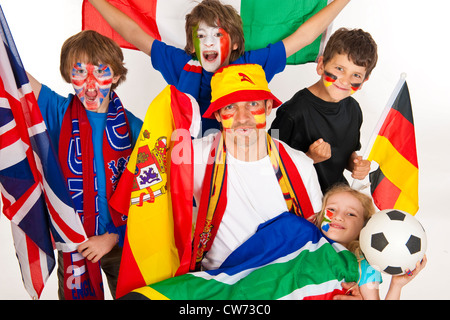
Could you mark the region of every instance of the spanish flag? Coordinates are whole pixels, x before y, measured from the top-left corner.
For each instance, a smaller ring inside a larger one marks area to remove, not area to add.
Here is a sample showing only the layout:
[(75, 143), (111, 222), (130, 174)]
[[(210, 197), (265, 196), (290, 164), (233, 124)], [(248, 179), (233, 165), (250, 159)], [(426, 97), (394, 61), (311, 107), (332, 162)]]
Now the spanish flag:
[(191, 240), (193, 193), (193, 158), (191, 136), (197, 136), (200, 126), (200, 113), (197, 102), (190, 96), (179, 91), (173, 86), (169, 85), (153, 100), (148, 109), (138, 141), (130, 157), (127, 167), (122, 176), (110, 203), (113, 209), (128, 215), (126, 232), (116, 294), (117, 299), (132, 290), (188, 271), (191, 252)]
[(371, 184), (371, 192), (375, 204), (380, 210), (393, 208), (402, 210), (414, 215), (418, 212), (418, 181), (419, 173), (413, 116), (408, 86), (403, 75), (390, 99), (375, 131), (377, 133), (369, 155), (367, 160), (373, 160), (378, 163), (379, 167), (376, 171), (370, 173), (369, 177)]

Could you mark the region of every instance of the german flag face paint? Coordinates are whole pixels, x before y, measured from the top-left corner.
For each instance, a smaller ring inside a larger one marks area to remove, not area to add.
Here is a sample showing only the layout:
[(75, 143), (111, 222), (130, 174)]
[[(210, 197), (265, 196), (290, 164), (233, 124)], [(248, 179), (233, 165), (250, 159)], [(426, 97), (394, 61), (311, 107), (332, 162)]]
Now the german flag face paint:
[(351, 94), (355, 93), (360, 87), (363, 84), (361, 83), (351, 83)]
[[(324, 75), (323, 79), (325, 87), (328, 87), (332, 85), (338, 78), (337, 76), (325, 70), (324, 71)], [(350, 94), (354, 94), (360, 87), (362, 85), (362, 81), (361, 83), (350, 83)]]
[(323, 78), (325, 86), (328, 87), (332, 85), (337, 79), (337, 76), (329, 72), (325, 71), (324, 71), (324, 78)]

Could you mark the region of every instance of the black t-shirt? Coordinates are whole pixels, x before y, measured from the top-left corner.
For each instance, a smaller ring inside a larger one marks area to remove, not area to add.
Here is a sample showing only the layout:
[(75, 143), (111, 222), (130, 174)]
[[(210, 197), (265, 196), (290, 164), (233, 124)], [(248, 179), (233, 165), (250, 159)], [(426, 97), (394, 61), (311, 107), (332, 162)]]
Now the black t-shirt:
[(360, 128), (362, 124), (362, 111), (357, 101), (353, 97), (348, 97), (336, 103), (327, 102), (317, 97), (306, 88), (296, 93), (291, 99), (278, 108), (275, 118), (271, 125), (270, 132), (273, 137), (278, 138), (294, 148), (306, 153), (312, 143), (321, 138), (331, 146), (331, 158), (315, 165), (322, 191), (324, 194), (331, 185), (338, 183), (348, 183), (343, 174), (352, 153), (360, 149)]

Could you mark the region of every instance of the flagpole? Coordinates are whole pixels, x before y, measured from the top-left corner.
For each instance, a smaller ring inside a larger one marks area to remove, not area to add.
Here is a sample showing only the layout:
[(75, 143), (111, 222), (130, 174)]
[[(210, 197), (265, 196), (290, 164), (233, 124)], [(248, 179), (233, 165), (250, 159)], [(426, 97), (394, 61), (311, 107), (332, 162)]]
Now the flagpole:
[[(370, 139), (368, 144), (365, 148), (363, 155), (363, 159), (367, 159), (371, 151), (373, 145), (377, 137), (378, 133), (386, 118), (386, 117), (406, 80), (407, 74), (402, 72), (396, 86), (393, 91), (379, 119), (373, 131)], [(363, 184), (361, 180), (353, 179), (351, 187), (357, 190), (362, 190), (368, 187), (371, 183)]]

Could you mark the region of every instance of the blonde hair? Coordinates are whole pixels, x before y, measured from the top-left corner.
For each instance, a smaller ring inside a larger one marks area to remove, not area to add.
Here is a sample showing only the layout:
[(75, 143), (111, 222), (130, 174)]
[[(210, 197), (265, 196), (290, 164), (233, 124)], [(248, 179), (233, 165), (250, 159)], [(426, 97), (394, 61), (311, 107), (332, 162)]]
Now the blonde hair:
[[(315, 223), (320, 229), (322, 222), (323, 222), (327, 204), (329, 197), (335, 194), (339, 193), (348, 192), (360, 202), (363, 208), (364, 226), (369, 219), (375, 212), (375, 208), (371, 197), (357, 190), (353, 189), (349, 186), (344, 184), (337, 184), (329, 189), (325, 194), (323, 198), (321, 211), (317, 214)], [(356, 239), (349, 244), (347, 249), (353, 253), (354, 253), (359, 262), (359, 259), (363, 256), (359, 244), (359, 239)]]
[(210, 26), (214, 26), (217, 24), (227, 32), (230, 36), (232, 46), (237, 43), (237, 49), (232, 51), (230, 55), (230, 62), (234, 61), (244, 54), (245, 46), (243, 27), (242, 19), (234, 7), (230, 5), (224, 5), (218, 0), (203, 0), (188, 14), (186, 16), (185, 30), (186, 34), (186, 41), (185, 52), (194, 56), (193, 30), (200, 22), (204, 22)]
[(85, 63), (90, 63), (97, 66), (99, 63), (106, 64), (110, 66), (115, 76), (120, 76), (119, 80), (111, 86), (111, 90), (114, 90), (120, 83), (124, 81), (128, 70), (124, 67), (124, 57), (121, 49), (116, 42), (92, 30), (84, 30), (68, 38), (64, 43), (61, 49), (60, 62), (60, 72), (63, 78), (66, 82), (71, 83), (71, 74), (73, 67), (76, 62), (81, 62), (80, 59), (86, 59)]

